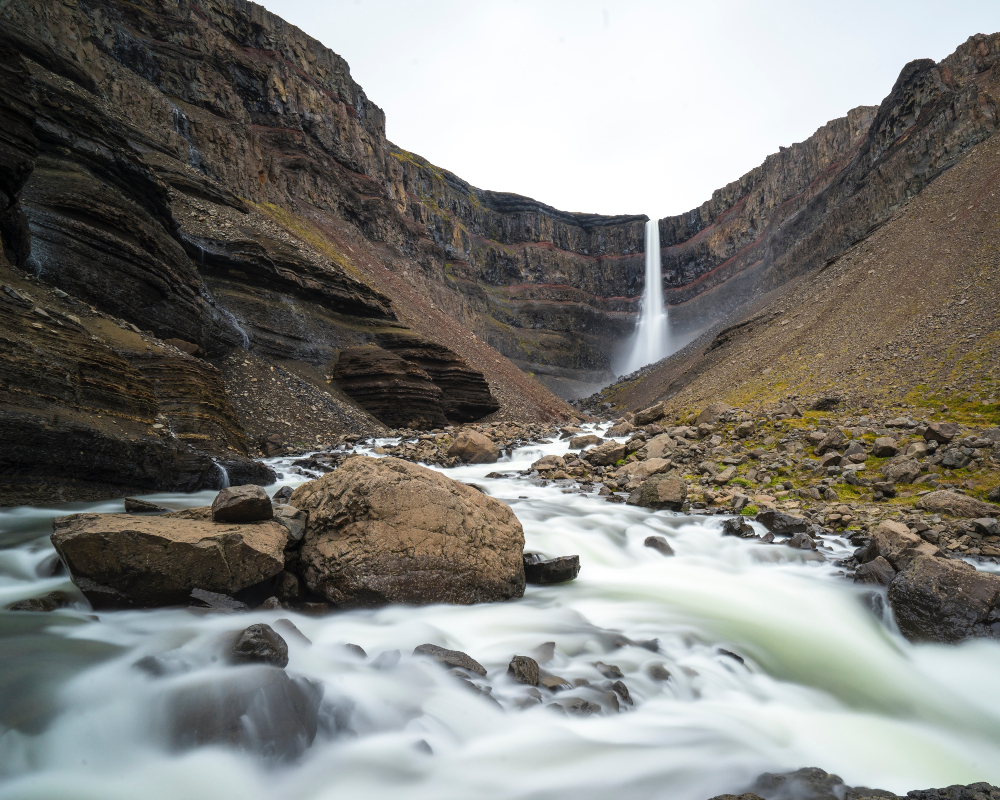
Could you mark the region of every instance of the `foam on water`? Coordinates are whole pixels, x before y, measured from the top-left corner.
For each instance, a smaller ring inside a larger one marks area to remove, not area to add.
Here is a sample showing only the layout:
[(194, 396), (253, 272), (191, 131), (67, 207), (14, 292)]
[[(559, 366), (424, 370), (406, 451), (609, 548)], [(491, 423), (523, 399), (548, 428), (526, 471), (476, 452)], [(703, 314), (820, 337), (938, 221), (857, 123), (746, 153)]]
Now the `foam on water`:
[[(848, 783), (901, 791), (982, 780), (1000, 783), (1000, 643), (975, 640), (956, 647), (909, 644), (868, 610), (860, 590), (842, 578), (834, 564), (782, 546), (757, 544), (721, 535), (721, 519), (653, 512), (514, 478), (486, 479), (488, 472), (524, 469), (543, 454), (566, 452), (565, 441), (524, 448), (502, 463), (443, 470), (510, 504), (525, 528), (527, 549), (549, 555), (580, 554), (582, 569), (577, 581), (556, 587), (528, 587), (522, 600), (475, 606), (391, 607), (312, 617), (285, 611), (203, 615), (180, 609), (100, 614), (97, 622), (74, 610), (44, 615), (0, 614), (0, 705), (31, 692), (52, 706), (46, 718), (29, 724), (0, 707), (0, 797), (6, 798), (296, 798), (503, 798), (704, 798), (739, 788), (760, 773), (816, 765), (841, 775)], [(233, 670), (212, 660), (223, 632), (288, 616), (313, 642), (311, 648), (289, 638), (289, 672), (322, 682), (328, 708), (352, 702), (351, 734), (322, 733), (298, 764), (278, 766), (217, 746), (176, 754), (167, 745), (161, 722), (170, 692), (190, 681)], [(593, 662), (617, 664), (636, 704), (621, 713), (584, 718), (560, 715), (543, 706), (513, 710), (525, 688), (506, 678), (507, 662), (549, 640), (556, 643), (555, 657), (544, 668), (569, 680), (603, 681)], [(70, 586), (66, 579), (38, 579), (33, 571), (52, 551), (47, 539), (53, 516), (75, 510), (121, 511), (120, 501), (52, 508), (0, 511), (0, 599), (4, 603)], [(424, 641), (466, 651), (489, 669), (485, 681), (506, 712), (470, 691), (445, 671), (407, 655)], [(144, 655), (165, 653), (190, 667), (186, 673), (153, 679), (130, 665)], [(147, 499), (175, 508), (209, 504), (213, 491), (192, 495), (153, 495)], [(669, 559), (642, 545), (650, 533), (667, 537), (677, 555)], [(382, 651), (399, 649), (403, 657), (393, 669), (374, 669), (371, 662)], [(287, 459), (272, 460), (290, 486), (301, 482)], [(350, 641), (364, 647), (370, 658), (362, 661), (340, 646)], [(662, 665), (673, 677), (664, 683), (650, 677), (652, 665)], [(846, 542), (830, 538), (831, 555), (849, 552)], [(626, 641), (658, 640), (659, 652)], [(415, 747), (422, 740), (432, 746), (432, 756)], [(745, 665), (720, 650), (740, 654)]]

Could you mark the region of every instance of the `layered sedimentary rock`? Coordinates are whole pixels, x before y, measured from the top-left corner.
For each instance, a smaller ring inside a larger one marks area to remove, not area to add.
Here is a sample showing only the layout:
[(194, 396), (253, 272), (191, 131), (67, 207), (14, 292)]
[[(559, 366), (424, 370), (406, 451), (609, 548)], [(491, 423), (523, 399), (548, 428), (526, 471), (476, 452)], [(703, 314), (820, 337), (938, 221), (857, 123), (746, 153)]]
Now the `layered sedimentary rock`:
[(378, 336), (379, 345), (405, 361), (420, 368), (441, 391), (441, 406), (443, 414), (449, 421), (460, 422), (474, 421), (497, 410), (499, 406), (482, 374), (471, 368), (446, 347), (406, 333), (393, 331)]
[(443, 393), (426, 372), (396, 355), (375, 345), (344, 349), (331, 375), (344, 391), (371, 413), (393, 427), (408, 427), (426, 429), (447, 425), (442, 402)]
[[(382, 333), (405, 332), (390, 297), (375, 287), (371, 270), (397, 268), (416, 239), (392, 201), (401, 171), (388, 153), (382, 113), (353, 81), (342, 58), (256, 5), (223, 1), (195, 4), (91, 2), (57, 6), (28, 2), (5, 6), (0, 17), (0, 167), (0, 227), (6, 284), (34, 295), (50, 311), (73, 314), (81, 329), (29, 319), (16, 303), (4, 318), (5, 360), (0, 361), (11, 438), (0, 463), (3, 502), (26, 502), (48, 492), (57, 499), (219, 485), (223, 465), (242, 480), (269, 480), (269, 472), (252, 466), (245, 428), (274, 430), (271, 404), (241, 402), (238, 415), (226, 393), (255, 396), (233, 351), (254, 350), (256, 365), (279, 364), (297, 374), (314, 374), (317, 393), (342, 350), (375, 345)], [(441, 341), (424, 346), (432, 393), (450, 400), (446, 411), (459, 421), (496, 410), (487, 379)], [(348, 402), (333, 388), (313, 410)], [(439, 400), (426, 421), (444, 422), (446, 409)], [(479, 346), (464, 349), (492, 365)], [(350, 411), (342, 420), (368, 419), (363, 413)], [(372, 240), (392, 243), (386, 255)], [(55, 442), (70, 442), (68, 457)], [(86, 377), (73, 365), (88, 364)]]
[(797, 276), (822, 266), (870, 233), (902, 205), (996, 130), (1000, 88), (1000, 34), (973, 36), (939, 64), (925, 58), (906, 64), (888, 95), (878, 107), (860, 107), (820, 128), (812, 137), (768, 157), (762, 165), (712, 195), (712, 199), (686, 214), (659, 220), (665, 292), (678, 320), (717, 319)]

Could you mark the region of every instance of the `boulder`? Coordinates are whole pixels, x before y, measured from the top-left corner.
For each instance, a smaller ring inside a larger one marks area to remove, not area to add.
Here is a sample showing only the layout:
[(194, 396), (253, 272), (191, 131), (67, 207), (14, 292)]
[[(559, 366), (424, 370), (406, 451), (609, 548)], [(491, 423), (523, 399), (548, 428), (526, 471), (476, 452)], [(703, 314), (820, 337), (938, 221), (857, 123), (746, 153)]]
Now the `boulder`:
[(241, 632), (229, 655), (230, 661), (237, 664), (265, 664), (276, 667), (283, 668), (288, 664), (288, 649), (285, 640), (268, 625), (260, 623), (250, 626)]
[(746, 438), (752, 436), (755, 432), (756, 429), (754, 423), (750, 421), (746, 421), (736, 426), (734, 430), (734, 435), (738, 438)]
[(687, 498), (687, 485), (681, 478), (656, 475), (643, 482), (628, 498), (627, 504), (656, 509), (680, 510)]
[(628, 421), (620, 421), (609, 429), (606, 434), (608, 437), (617, 438), (627, 436), (636, 430), (634, 426)]
[(644, 541), (644, 546), (651, 548), (656, 550), (665, 556), (671, 556), (675, 555), (674, 551), (665, 537), (653, 535), (647, 537)]
[(636, 412), (634, 419), (634, 425), (641, 427), (650, 424), (664, 417), (666, 404), (663, 401), (652, 406)]
[(803, 550), (816, 550), (816, 545), (814, 541), (807, 533), (800, 532), (792, 535), (786, 543), (791, 548)]
[(623, 465), (616, 473), (616, 478), (626, 477), (631, 475), (641, 479), (645, 479), (655, 475), (665, 473), (671, 468), (672, 464), (670, 460), (659, 458), (652, 458), (644, 461), (637, 461)]
[(645, 446), (647, 458), (651, 459), (656, 458), (663, 458), (671, 452), (677, 447), (676, 441), (668, 434), (664, 434), (666, 433), (655, 436), (646, 442)]
[(879, 436), (872, 446), (872, 455), (878, 458), (891, 458), (899, 452), (899, 446), (891, 436)]
[(272, 495), (272, 499), (273, 503), (282, 504), (287, 503), (294, 491), (292, 487), (288, 486), (283, 486)]
[(860, 565), (855, 572), (854, 579), (854, 583), (869, 584), (875, 584), (885, 586), (889, 585), (897, 573), (890, 563), (883, 556), (878, 556), (873, 560)]
[(566, 463), (562, 457), (555, 455), (546, 455), (539, 459), (531, 465), (531, 468), (540, 472), (566, 468)]
[(1000, 485), (990, 490), (987, 494), (987, 500), (993, 503), (1000, 504)]
[(580, 457), (595, 466), (604, 466), (614, 464), (625, 457), (629, 453), (625, 445), (612, 440), (586, 451)]
[(820, 440), (816, 446), (816, 451), (817, 455), (822, 455), (830, 450), (840, 450), (846, 448), (849, 440), (845, 434), (838, 428), (833, 428)]
[(535, 585), (549, 585), (574, 580), (580, 572), (580, 563), (578, 555), (558, 557), (553, 559), (543, 559), (540, 555), (533, 553), (524, 553), (523, 560), (526, 582)]
[(288, 535), (284, 527), (271, 520), (240, 525), (211, 522), (208, 508), (151, 516), (137, 516), (125, 514), (77, 514), (55, 519), (52, 541), (76, 584), (95, 608), (120, 607), (152, 607), (187, 603), (193, 589), (229, 595), (277, 575), (284, 568), (284, 550)]
[(926, 441), (936, 441), (940, 443), (949, 443), (958, 435), (960, 428), (958, 424), (945, 422), (935, 422), (928, 425), (923, 435)]
[(160, 514), (169, 512), (169, 509), (137, 498), (127, 497), (124, 500), (125, 512), (134, 514), (145, 513)]
[(728, 466), (712, 478), (712, 481), (719, 486), (726, 484), (736, 476), (737, 471), (735, 466)]
[(946, 514), (956, 517), (972, 519), (982, 517), (991, 517), (1000, 516), (1000, 506), (980, 501), (968, 496), (944, 490), (938, 490), (930, 493), (919, 499), (917, 505), (921, 508), (930, 512)]
[(920, 464), (915, 461), (903, 458), (905, 459), (891, 461), (883, 465), (880, 470), (886, 480), (895, 484), (912, 484), (920, 476), (921, 470)]
[(413, 656), (428, 656), (438, 663), (446, 666), (468, 670), (485, 677), (488, 671), (477, 661), (462, 651), (451, 650), (432, 644), (424, 644), (414, 648)]
[(526, 656), (519, 656), (515, 655), (509, 664), (508, 669), (508, 673), (516, 682), (532, 686), (537, 686), (539, 682), (540, 672), (538, 663), (533, 658)]
[(302, 511), (287, 503), (274, 509), (274, 520), (286, 528), (288, 532), (290, 544), (300, 542), (304, 536), (307, 519), (307, 515)]
[(808, 531), (808, 521), (803, 518), (794, 516), (772, 509), (768, 509), (757, 514), (755, 519), (762, 524), (771, 532), (777, 535), (789, 535)]
[(213, 519), (217, 522), (224, 523), (248, 523), (271, 519), (273, 515), (271, 500), (261, 487), (254, 485), (244, 485), (226, 488), (220, 491), (213, 502), (211, 507)]
[(509, 506), (438, 472), (397, 459), (356, 456), (346, 459), (338, 469), (297, 488), (290, 503), (309, 515), (300, 555), (300, 573), (311, 591), (342, 607), (376, 606), (388, 603), (470, 603), (496, 601), (523, 595), (524, 585), (522, 555), (524, 540), (522, 528)]
[(577, 436), (570, 439), (569, 446), (569, 450), (581, 450), (591, 446), (599, 445), (605, 440), (601, 437), (593, 434), (586, 434), (588, 435)]
[(741, 516), (727, 518), (723, 523), (722, 530), (723, 535), (734, 536), (742, 538), (754, 538), (756, 535), (751, 525)]
[(458, 432), (447, 452), (448, 458), (457, 458), (461, 461), (468, 464), (495, 463), (500, 456), (500, 450), (494, 442), (478, 431), (465, 429)]
[(864, 561), (868, 562), (882, 556), (897, 572), (907, 568), (913, 560), (922, 555), (933, 556), (942, 556), (943, 554), (936, 546), (927, 542), (915, 533), (910, 532), (909, 528), (903, 523), (887, 520), (880, 523), (872, 535)]
[(711, 424), (716, 424), (724, 414), (732, 410), (730, 406), (724, 403), (712, 403), (703, 410), (698, 416), (695, 422), (696, 425), (704, 423)]
[(784, 401), (776, 410), (776, 414), (789, 416), (790, 417), (802, 417), (802, 412), (794, 404), (789, 401)]
[(989, 637), (1000, 638), (1000, 609), (997, 602), (1000, 597), (1000, 576), (979, 572), (966, 562), (923, 555), (913, 560), (908, 567), (895, 578), (889, 587), (888, 595), (900, 631), (911, 641), (956, 642), (969, 637)]

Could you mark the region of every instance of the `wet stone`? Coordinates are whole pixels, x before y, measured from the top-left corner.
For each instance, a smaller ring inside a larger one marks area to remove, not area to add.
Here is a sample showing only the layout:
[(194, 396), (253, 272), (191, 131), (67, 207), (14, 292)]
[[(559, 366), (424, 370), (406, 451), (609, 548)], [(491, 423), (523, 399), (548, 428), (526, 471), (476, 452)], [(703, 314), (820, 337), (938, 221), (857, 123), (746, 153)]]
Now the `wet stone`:
[(259, 623), (247, 627), (239, 636), (230, 653), (230, 659), (233, 663), (240, 664), (260, 663), (284, 669), (288, 662), (288, 649), (285, 640), (279, 635), (268, 624)]
[(537, 686), (539, 681), (539, 667), (537, 662), (533, 659), (527, 656), (514, 656), (508, 666), (508, 673), (516, 682), (532, 686)]
[(656, 550), (665, 556), (671, 556), (675, 555), (674, 551), (664, 536), (648, 536), (644, 541), (644, 546)]
[(465, 669), (485, 677), (488, 671), (477, 661), (461, 651), (451, 650), (432, 644), (422, 644), (414, 649), (413, 656), (427, 656), (439, 663), (447, 666)]
[(578, 576), (580, 569), (579, 555), (565, 556), (547, 560), (535, 553), (526, 553), (523, 557), (526, 583), (537, 585), (550, 585), (574, 580)]
[(606, 678), (613, 679), (623, 678), (624, 676), (619, 667), (615, 665), (606, 664), (603, 662), (597, 661), (594, 665), (597, 670)]

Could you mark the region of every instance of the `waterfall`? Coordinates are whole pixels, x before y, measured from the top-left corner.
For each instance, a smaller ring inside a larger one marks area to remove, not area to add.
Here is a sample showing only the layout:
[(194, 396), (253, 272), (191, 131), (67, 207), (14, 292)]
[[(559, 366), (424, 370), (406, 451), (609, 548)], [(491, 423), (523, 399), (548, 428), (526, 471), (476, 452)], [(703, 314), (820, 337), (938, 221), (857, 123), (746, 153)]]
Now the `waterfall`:
[(648, 364), (659, 360), (670, 354), (668, 315), (663, 303), (662, 274), (658, 221), (648, 220), (645, 227), (645, 286), (639, 320), (635, 333), (631, 340), (631, 347), (624, 360), (624, 368), (622, 374), (628, 374)]
[(231, 485), (228, 472), (225, 466), (217, 461), (213, 461), (214, 466), (216, 467), (219, 474), (219, 486), (216, 488), (222, 489), (229, 488)]

